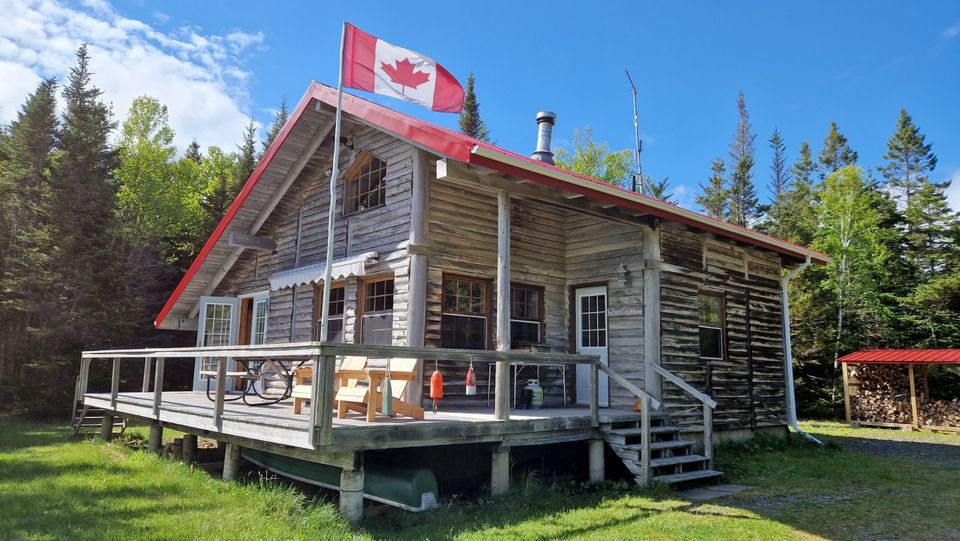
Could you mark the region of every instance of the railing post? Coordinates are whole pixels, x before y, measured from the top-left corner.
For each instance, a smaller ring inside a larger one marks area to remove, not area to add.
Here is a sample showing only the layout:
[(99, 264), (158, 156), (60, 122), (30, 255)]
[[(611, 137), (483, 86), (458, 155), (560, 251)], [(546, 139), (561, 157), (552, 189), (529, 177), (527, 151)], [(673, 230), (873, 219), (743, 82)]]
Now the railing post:
[(599, 361), (590, 365), (590, 405), (591, 425), (595, 428), (599, 427)]
[(315, 446), (324, 446), (332, 444), (333, 416), (333, 394), (336, 357), (332, 355), (324, 355), (316, 357), (311, 390), (311, 410), (310, 437), (311, 443)]
[(713, 462), (713, 450), (712, 431), (713, 433), (712, 408), (704, 402), (703, 407), (704, 431), (703, 435), (704, 441), (704, 456), (708, 462), (708, 467), (712, 468)]
[(165, 360), (163, 357), (156, 359), (155, 379), (154, 386), (153, 411), (154, 416), (158, 421), (160, 417), (160, 407), (162, 400), (162, 396)]
[(646, 395), (641, 398), (641, 446), (640, 453), (641, 483), (645, 486), (649, 484), (650, 479), (651, 439), (651, 404), (650, 400)]
[(226, 371), (226, 367), (228, 359), (225, 357), (217, 357), (218, 361), (214, 416), (214, 425), (218, 431), (222, 429), (222, 417), (224, 409), (224, 400)]
[(111, 407), (113, 410), (116, 406), (119, 389), (120, 375), (120, 368), (121, 358), (114, 358), (113, 363), (111, 385)]
[(144, 367), (142, 385), (142, 392), (149, 392), (149, 385), (150, 385), (152, 360), (149, 356), (144, 359)]

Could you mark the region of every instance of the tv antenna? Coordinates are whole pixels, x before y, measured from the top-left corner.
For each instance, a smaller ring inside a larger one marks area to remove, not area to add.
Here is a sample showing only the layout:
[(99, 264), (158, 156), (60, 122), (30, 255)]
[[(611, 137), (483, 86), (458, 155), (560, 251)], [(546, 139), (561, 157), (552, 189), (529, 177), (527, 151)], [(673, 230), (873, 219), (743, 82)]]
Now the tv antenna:
[(637, 192), (639, 187), (640, 194), (644, 192), (644, 179), (641, 166), (641, 160), (642, 142), (639, 135), (639, 124), (637, 98), (637, 89), (628, 70), (625, 71), (632, 90), (634, 116), (635, 138), (636, 144), (635, 151), (635, 155), (637, 171), (633, 179), (632, 186), (632, 191)]

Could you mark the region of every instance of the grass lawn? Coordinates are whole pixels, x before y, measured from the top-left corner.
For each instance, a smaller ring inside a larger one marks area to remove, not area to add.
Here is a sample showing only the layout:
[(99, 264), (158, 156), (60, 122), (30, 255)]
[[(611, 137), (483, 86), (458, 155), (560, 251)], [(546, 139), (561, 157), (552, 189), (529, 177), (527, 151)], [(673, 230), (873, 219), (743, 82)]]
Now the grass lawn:
[[(770, 539), (960, 539), (960, 435), (914, 434), (897, 431), (865, 429), (852, 431), (837, 423), (807, 423), (804, 428), (829, 442), (828, 447), (766, 440), (719, 448), (719, 467), (729, 474), (727, 481), (754, 486), (753, 490), (709, 503), (692, 503), (665, 489), (643, 490), (624, 486), (586, 487), (544, 487), (530, 482), (500, 500), (446, 504), (442, 509), (418, 515), (392, 510), (367, 513), (364, 529), (355, 536), (370, 539)], [(116, 445), (69, 439), (65, 429), (53, 426), (0, 421), (0, 539), (244, 539), (349, 538), (351, 534), (330, 503), (299, 495), (294, 490), (263, 483), (226, 484), (194, 469)]]

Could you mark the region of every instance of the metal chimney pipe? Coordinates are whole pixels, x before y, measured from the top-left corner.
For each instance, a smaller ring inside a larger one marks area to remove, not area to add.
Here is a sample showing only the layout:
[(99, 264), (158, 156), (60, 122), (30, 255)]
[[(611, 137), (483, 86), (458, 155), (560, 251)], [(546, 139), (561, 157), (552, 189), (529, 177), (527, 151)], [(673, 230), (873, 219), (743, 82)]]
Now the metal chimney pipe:
[(556, 121), (556, 113), (545, 111), (537, 112), (536, 119), (538, 127), (537, 147), (531, 158), (553, 165), (554, 163), (553, 157), (554, 155), (551, 149), (551, 145), (552, 129)]

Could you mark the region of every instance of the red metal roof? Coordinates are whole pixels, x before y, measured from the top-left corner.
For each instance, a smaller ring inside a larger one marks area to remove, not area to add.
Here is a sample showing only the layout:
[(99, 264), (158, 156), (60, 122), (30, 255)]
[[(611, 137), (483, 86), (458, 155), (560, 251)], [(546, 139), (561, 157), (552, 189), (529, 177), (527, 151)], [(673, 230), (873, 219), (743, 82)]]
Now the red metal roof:
[[(822, 264), (830, 260), (826, 255), (786, 241), (694, 212), (639, 194), (612, 186), (599, 180), (565, 171), (559, 168), (489, 144), (396, 111), (344, 92), (342, 104), (344, 113), (442, 156), (466, 163), (486, 167), (540, 183), (568, 190), (655, 216), (685, 224), (800, 259), (809, 258), (814, 262)], [(155, 326), (159, 327), (199, 269), (261, 177), (277, 152), (312, 100), (316, 100), (330, 106), (335, 106), (337, 100), (336, 89), (313, 81), (291, 117), (268, 150), (172, 294), (155, 320)]]
[(839, 362), (855, 364), (901, 364), (910, 363), (933, 364), (960, 364), (960, 349), (875, 349), (873, 350), (864, 350), (851, 353), (839, 358)]

